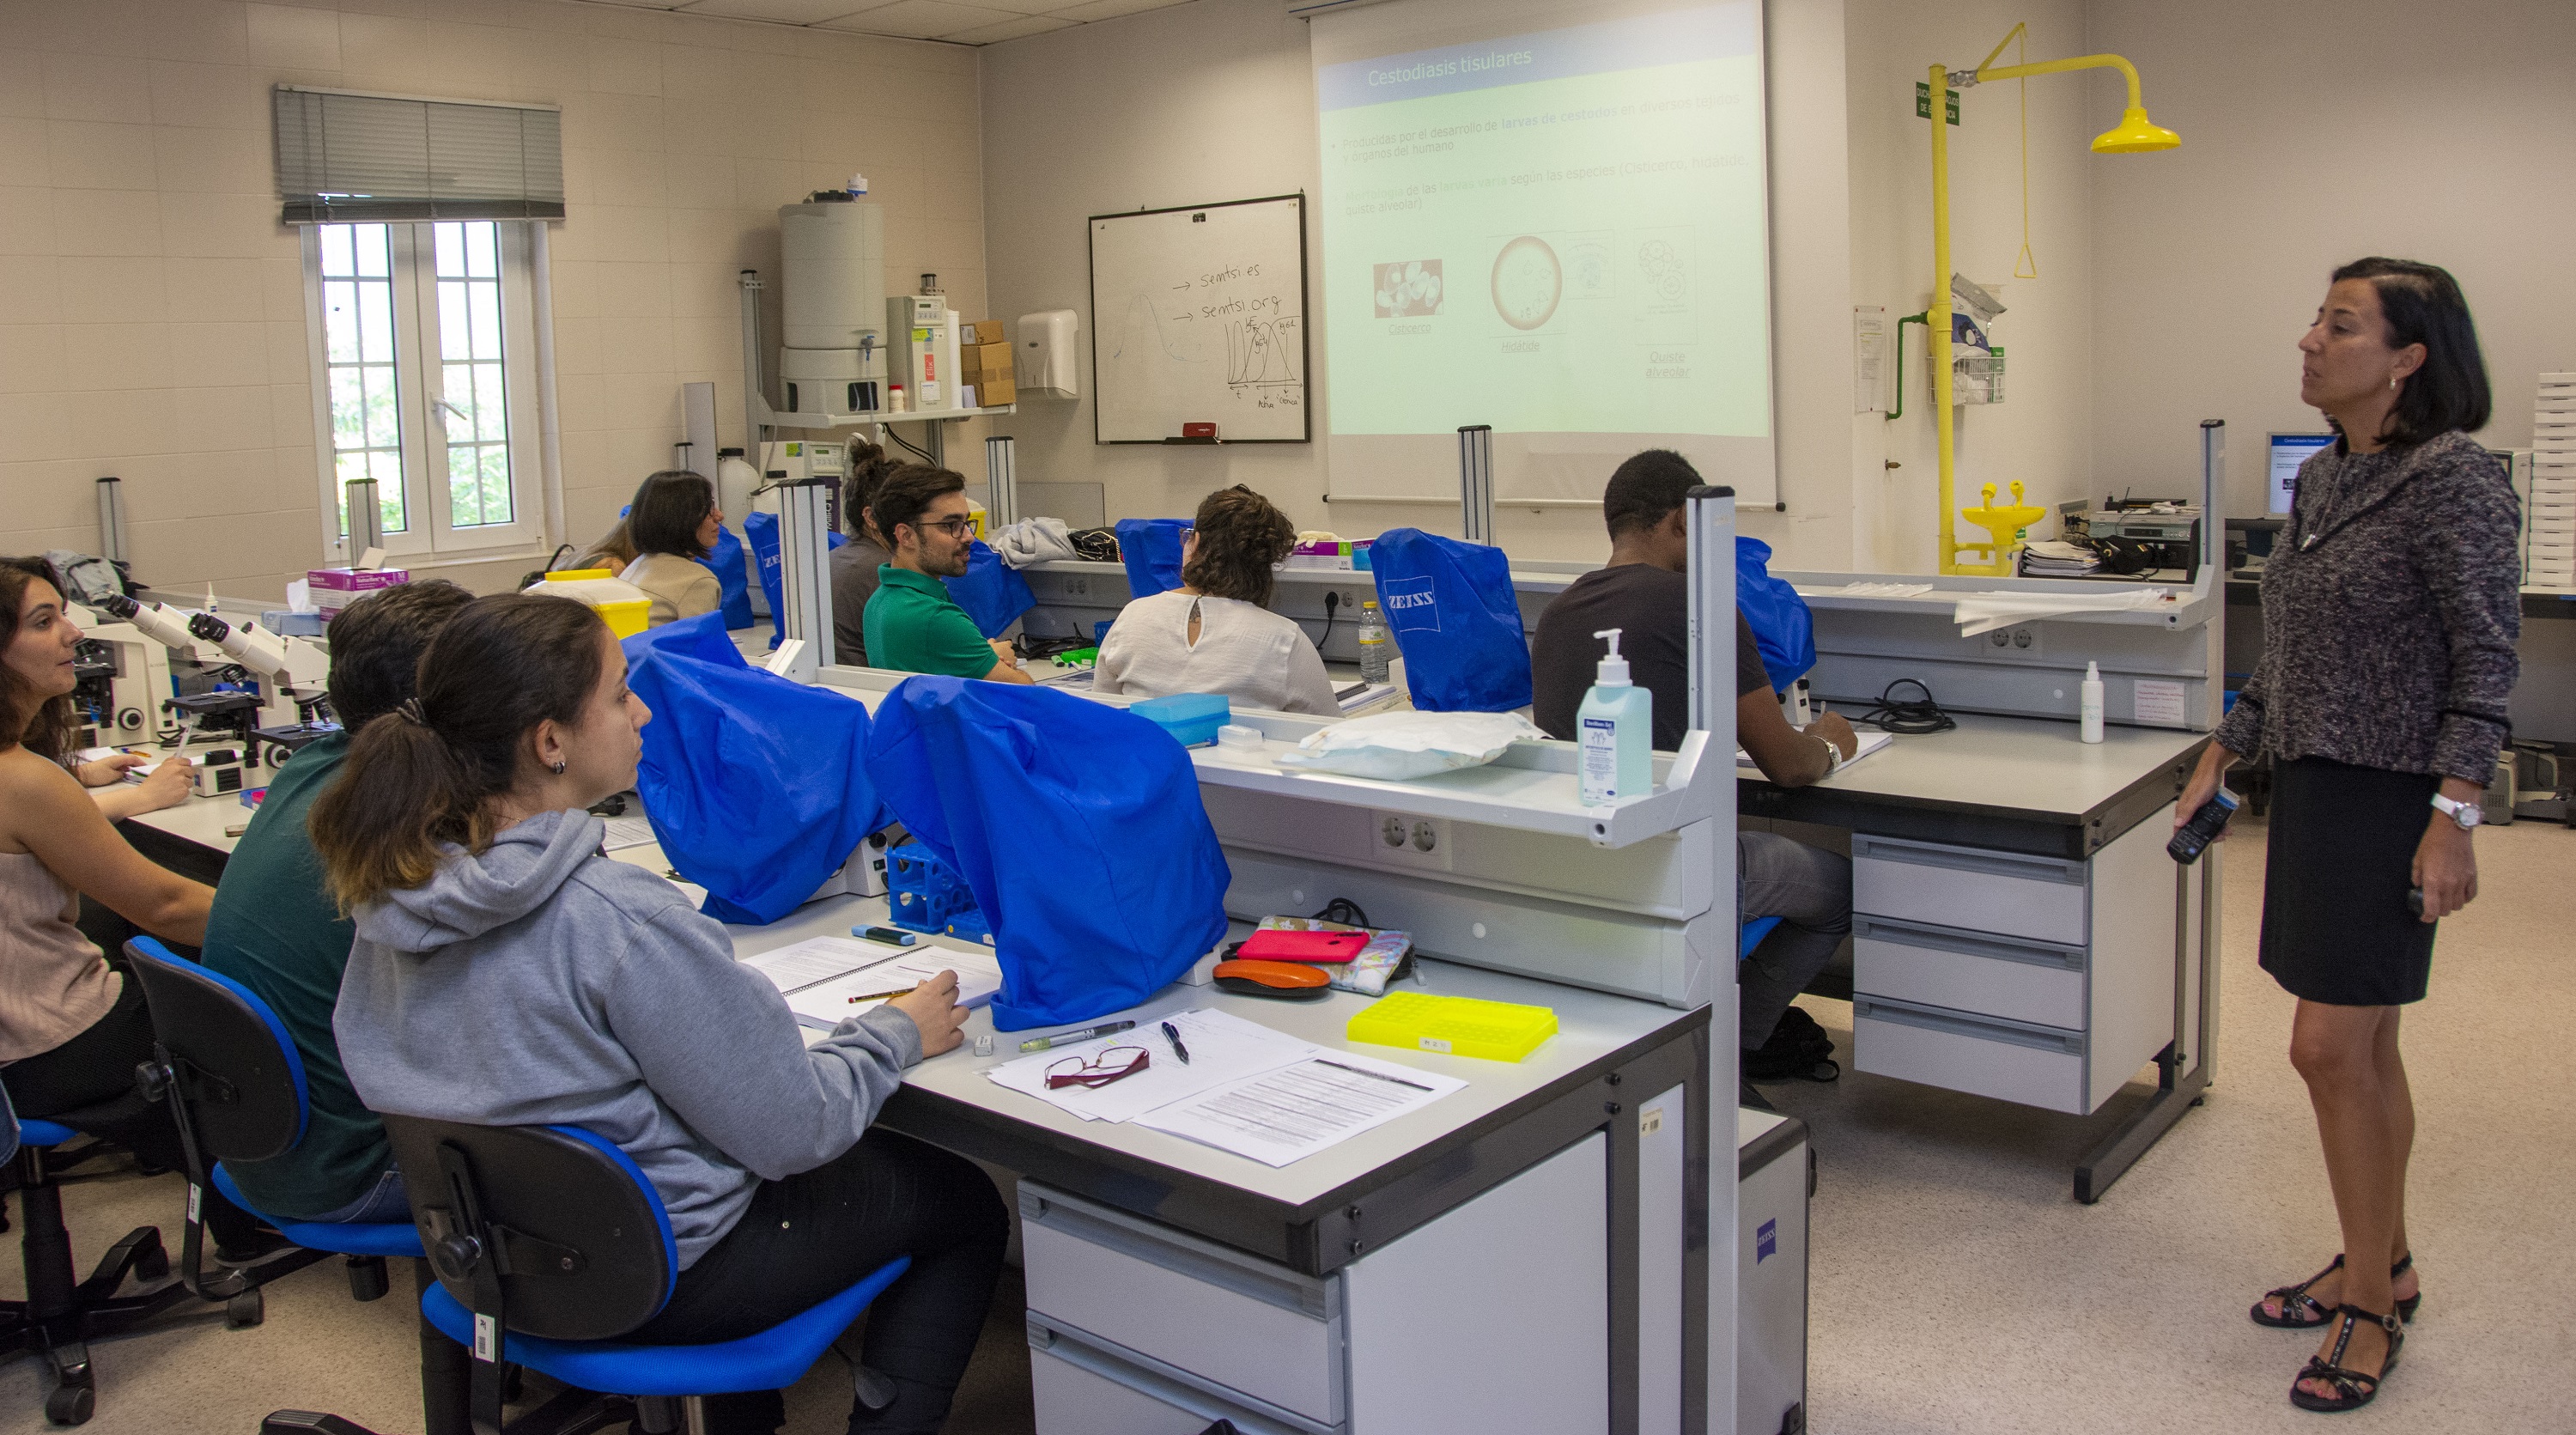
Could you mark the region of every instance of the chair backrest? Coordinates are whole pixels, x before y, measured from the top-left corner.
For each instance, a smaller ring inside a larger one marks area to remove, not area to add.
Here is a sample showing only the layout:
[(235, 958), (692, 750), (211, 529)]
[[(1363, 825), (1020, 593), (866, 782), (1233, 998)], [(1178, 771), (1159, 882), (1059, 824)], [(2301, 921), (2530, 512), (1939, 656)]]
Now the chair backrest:
[(1371, 547), (1372, 574), (1381, 615), (1403, 656), (1412, 705), (1426, 711), (1510, 712), (1533, 702), (1532, 664), (1524, 623), (1503, 550), (1401, 528), (1383, 532)]
[(507, 1330), (558, 1340), (608, 1340), (650, 1320), (666, 1302), (680, 1266), (667, 1212), (649, 1180), (626, 1153), (597, 1134), (576, 1126), (482, 1126), (387, 1114), (383, 1118), (429, 1262), (446, 1292), (467, 1309), (500, 1317)]
[(150, 1011), (158, 1044), (175, 1069), (177, 1098), (185, 1103), (199, 1152), (206, 1161), (257, 1161), (280, 1155), (300, 1142), (309, 1112), (305, 1070), (283, 1023), (266, 1002), (234, 979), (175, 956), (156, 940), (146, 937), (128, 941), (124, 949)]

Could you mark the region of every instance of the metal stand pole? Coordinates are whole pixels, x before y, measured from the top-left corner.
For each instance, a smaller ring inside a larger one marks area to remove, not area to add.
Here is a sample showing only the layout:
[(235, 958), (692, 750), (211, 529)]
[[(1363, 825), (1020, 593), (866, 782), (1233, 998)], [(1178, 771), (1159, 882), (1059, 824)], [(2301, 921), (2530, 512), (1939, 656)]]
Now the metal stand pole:
[(362, 563), (367, 550), (382, 548), (382, 520), (377, 480), (361, 479), (346, 483), (347, 519), (345, 526), (346, 562), (353, 567)]
[(126, 556), (126, 538), (121, 493), (121, 480), (115, 476), (104, 476), (95, 481), (100, 531), (100, 556), (112, 562), (125, 560)]
[(1732, 682), (1735, 634), (1734, 491), (1731, 487), (1703, 485), (1690, 490), (1686, 498), (1689, 549), (1688, 629), (1689, 679), (1688, 728), (1732, 740), (1734, 704)]
[(1016, 485), (1015, 456), (1015, 438), (1006, 434), (986, 438), (989, 523), (995, 529), (1018, 522), (1020, 518)]
[(746, 426), (745, 457), (757, 465), (760, 459), (763, 430), (762, 416), (766, 408), (761, 385), (761, 346), (759, 312), (759, 296), (763, 286), (755, 270), (745, 269), (739, 275), (743, 353), (744, 413)]
[(1494, 517), (1491, 478), (1492, 429), (1490, 425), (1471, 425), (1458, 428), (1463, 537), (1468, 543), (1493, 544)]
[(837, 662), (831, 611), (828, 557), (830, 502), (838, 483), (831, 478), (786, 479), (782, 471), (768, 475), (780, 499), (782, 571), (782, 651), (791, 643), (802, 642), (802, 657), (791, 661), (786, 675), (799, 682), (813, 682), (817, 669)]

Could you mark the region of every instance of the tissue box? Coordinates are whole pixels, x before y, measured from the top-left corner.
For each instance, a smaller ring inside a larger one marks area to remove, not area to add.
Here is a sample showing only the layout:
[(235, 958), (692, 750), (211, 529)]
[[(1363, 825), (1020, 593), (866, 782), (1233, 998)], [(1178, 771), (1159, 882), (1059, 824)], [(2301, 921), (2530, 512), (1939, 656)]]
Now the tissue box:
[(396, 568), (360, 569), (341, 567), (308, 570), (307, 580), (314, 602), (322, 612), (330, 613), (367, 594), (407, 583), (409, 579), (408, 571)]
[(1186, 747), (1214, 743), (1218, 729), (1230, 719), (1230, 700), (1225, 694), (1185, 693), (1130, 704), (1129, 711), (1153, 721)]

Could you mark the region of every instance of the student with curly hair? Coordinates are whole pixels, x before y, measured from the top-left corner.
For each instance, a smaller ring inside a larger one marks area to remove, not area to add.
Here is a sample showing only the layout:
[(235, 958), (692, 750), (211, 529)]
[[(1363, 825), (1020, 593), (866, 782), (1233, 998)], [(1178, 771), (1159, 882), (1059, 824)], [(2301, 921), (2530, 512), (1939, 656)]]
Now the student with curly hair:
[(1292, 549), (1296, 531), (1285, 515), (1259, 493), (1237, 484), (1204, 499), (1184, 544), (1183, 586), (1128, 603), (1100, 645), (1095, 691), (1147, 698), (1185, 692), (1224, 693), (1240, 706), (1337, 717), (1340, 710), (1316, 646), (1295, 621), (1268, 610), (1276, 566)]

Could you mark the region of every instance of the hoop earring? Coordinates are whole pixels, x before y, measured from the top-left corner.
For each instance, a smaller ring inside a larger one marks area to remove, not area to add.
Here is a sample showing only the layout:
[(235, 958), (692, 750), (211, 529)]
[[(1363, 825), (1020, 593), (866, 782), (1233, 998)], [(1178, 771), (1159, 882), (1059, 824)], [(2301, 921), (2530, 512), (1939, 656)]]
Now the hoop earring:
[(550, 765), (550, 771), (554, 774), (560, 776), (566, 772), (568, 765), (565, 761), (558, 761)]

